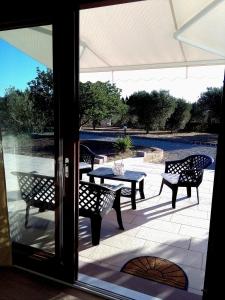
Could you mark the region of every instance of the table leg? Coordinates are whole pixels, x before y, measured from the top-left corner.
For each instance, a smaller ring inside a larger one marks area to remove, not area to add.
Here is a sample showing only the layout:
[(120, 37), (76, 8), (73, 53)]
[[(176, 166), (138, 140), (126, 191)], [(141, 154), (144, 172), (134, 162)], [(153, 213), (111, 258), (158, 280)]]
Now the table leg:
[(90, 182), (92, 183), (96, 182), (94, 180), (94, 176), (90, 176)]
[(139, 190), (141, 199), (145, 199), (144, 190), (144, 179), (140, 181), (139, 184)]
[(131, 199), (132, 209), (135, 210), (136, 208), (136, 182), (132, 182), (131, 185)]

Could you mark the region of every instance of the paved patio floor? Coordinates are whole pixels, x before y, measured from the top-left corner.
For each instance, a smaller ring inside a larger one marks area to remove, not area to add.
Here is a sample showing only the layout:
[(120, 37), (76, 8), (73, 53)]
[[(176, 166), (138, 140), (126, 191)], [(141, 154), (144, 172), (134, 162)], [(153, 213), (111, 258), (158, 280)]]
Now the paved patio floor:
[[(164, 164), (147, 163), (143, 162), (143, 158), (129, 158), (124, 160), (125, 169), (145, 172), (147, 176), (145, 180), (145, 200), (137, 200), (137, 209), (132, 211), (130, 198), (121, 197), (122, 214), (125, 230), (123, 231), (119, 230), (117, 225), (115, 212), (111, 211), (103, 220), (100, 245), (93, 247), (90, 242), (90, 233), (88, 223), (85, 219), (81, 220), (80, 239), (80, 261), (88, 263), (94, 263), (108, 268), (112, 270), (119, 271), (126, 262), (134, 257), (146, 255), (158, 256), (169, 260), (179, 265), (186, 272), (189, 282), (189, 286), (188, 291), (196, 294), (200, 294), (203, 287), (206, 257), (210, 216), (214, 174), (214, 170), (205, 170), (203, 181), (199, 188), (200, 204), (197, 206), (197, 200), (196, 189), (192, 188), (192, 197), (187, 199), (186, 188), (179, 188), (178, 191), (176, 209), (172, 209), (171, 201), (172, 197), (172, 191), (168, 187), (164, 185), (163, 190), (160, 196), (158, 195), (161, 183), (161, 173), (164, 172)], [(112, 166), (112, 163), (107, 163), (103, 166)], [(105, 180), (107, 184), (113, 182)], [(137, 199), (140, 197), (137, 192)], [(119, 182), (114, 180), (114, 184)]]
[[(197, 205), (196, 191), (193, 187), (191, 199), (186, 197), (186, 188), (179, 188), (176, 209), (171, 209), (172, 192), (165, 184), (162, 193), (158, 196), (161, 183), (161, 174), (164, 170), (164, 164), (144, 163), (142, 158), (128, 158), (124, 160), (125, 169), (140, 171), (147, 173), (144, 186), (146, 199), (140, 200), (137, 192), (137, 209), (132, 211), (130, 198), (121, 197), (122, 216), (125, 230), (121, 231), (118, 227), (114, 210), (103, 218), (100, 244), (92, 247), (90, 231), (90, 220), (86, 218), (80, 218), (79, 251), (80, 266), (94, 264), (115, 272), (119, 271), (127, 261), (137, 256), (150, 255), (167, 259), (179, 265), (187, 273), (189, 284), (188, 291), (200, 295), (203, 287), (209, 226), (214, 175), (214, 170), (205, 170), (203, 181), (199, 188), (200, 204)], [(36, 172), (46, 175), (53, 175), (54, 161), (48, 158), (32, 157), (20, 155), (5, 154), (5, 166), (7, 178), (8, 206), (10, 214), (11, 236), (16, 241), (49, 250), (54, 252), (54, 212), (50, 211), (40, 213), (34, 208), (30, 213), (30, 220), (31, 228), (25, 230), (24, 225), (25, 203), (19, 195), (18, 179), (10, 172), (15, 171)], [(112, 166), (112, 162), (104, 164), (104, 166)], [(88, 179), (85, 175), (82, 180)]]

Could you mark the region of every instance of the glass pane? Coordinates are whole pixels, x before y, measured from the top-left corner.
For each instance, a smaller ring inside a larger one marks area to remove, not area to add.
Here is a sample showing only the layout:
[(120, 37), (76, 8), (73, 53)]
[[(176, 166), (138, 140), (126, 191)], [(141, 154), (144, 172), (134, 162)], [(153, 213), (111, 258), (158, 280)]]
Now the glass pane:
[(12, 241), (42, 249), (54, 253), (55, 249), (55, 201), (54, 178), (55, 174), (54, 145), (54, 119), (52, 61), (52, 41), (51, 26), (41, 26), (0, 32), (0, 59), (1, 69), (0, 92), (0, 120), (4, 158), (10, 229)]

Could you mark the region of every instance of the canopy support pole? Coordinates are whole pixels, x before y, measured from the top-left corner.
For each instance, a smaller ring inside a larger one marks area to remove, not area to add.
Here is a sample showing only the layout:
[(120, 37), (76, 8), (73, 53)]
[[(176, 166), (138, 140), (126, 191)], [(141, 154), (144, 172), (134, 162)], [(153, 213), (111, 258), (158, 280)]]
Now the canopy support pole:
[(111, 71), (111, 81), (113, 85), (114, 83), (114, 71)]

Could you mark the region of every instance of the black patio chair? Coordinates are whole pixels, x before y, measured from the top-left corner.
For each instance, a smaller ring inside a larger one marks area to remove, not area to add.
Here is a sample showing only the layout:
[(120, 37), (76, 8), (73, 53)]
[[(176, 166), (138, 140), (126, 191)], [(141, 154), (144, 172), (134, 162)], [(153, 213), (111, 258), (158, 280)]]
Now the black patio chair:
[(178, 187), (187, 187), (187, 196), (191, 198), (191, 187), (196, 187), (198, 204), (199, 204), (199, 195), (198, 188), (202, 181), (203, 177), (203, 173), (204, 169), (211, 165), (214, 161), (212, 157), (205, 155), (198, 154), (196, 155), (190, 155), (183, 159), (174, 161), (165, 161), (165, 173), (162, 174), (163, 179), (161, 185), (159, 195), (161, 194), (164, 183), (165, 184), (172, 189), (172, 208), (176, 208), (176, 199), (177, 195)]
[[(101, 185), (84, 181), (80, 181), (79, 188), (79, 215), (83, 217), (87, 217), (91, 219), (92, 245), (98, 245), (100, 240), (101, 225), (102, 219), (113, 207), (116, 212), (118, 224), (120, 229), (124, 229), (122, 221), (120, 203), (120, 199), (122, 184), (116, 185)], [(55, 210), (55, 182), (54, 177), (22, 172), (12, 172), (12, 174), (17, 176), (22, 199), (26, 202), (25, 228), (28, 228), (30, 206), (39, 208), (39, 212), (43, 212), (46, 210)]]
[(93, 245), (98, 245), (100, 240), (101, 225), (103, 217), (113, 208), (115, 209), (117, 217), (117, 221), (120, 229), (124, 230), (121, 214), (120, 201), (121, 190), (124, 184), (114, 185), (110, 185), (106, 184), (100, 185), (93, 183), (88, 182), (80, 181), (79, 198), (79, 215), (81, 216), (90, 218), (91, 222), (92, 242)]
[(93, 170), (94, 166), (94, 162), (96, 155), (90, 148), (82, 144), (80, 144), (80, 162), (79, 166), (80, 176), (80, 180), (82, 180), (82, 175), (85, 173), (87, 173)]

